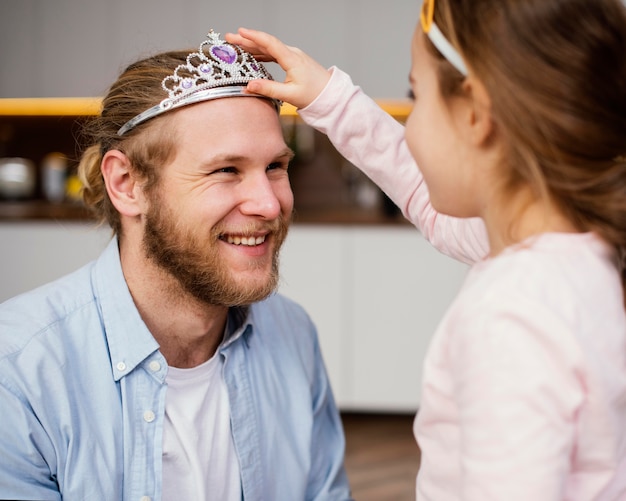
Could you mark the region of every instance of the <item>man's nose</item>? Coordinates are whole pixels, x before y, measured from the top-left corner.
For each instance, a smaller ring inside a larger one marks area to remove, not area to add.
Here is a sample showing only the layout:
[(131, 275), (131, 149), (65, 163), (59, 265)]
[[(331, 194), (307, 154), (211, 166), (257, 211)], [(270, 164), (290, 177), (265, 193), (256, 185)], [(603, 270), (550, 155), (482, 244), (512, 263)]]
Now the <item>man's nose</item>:
[(244, 201), (240, 206), (242, 213), (246, 215), (262, 217), (269, 220), (275, 219), (281, 214), (281, 204), (276, 192), (276, 187), (265, 174), (256, 176), (245, 183), (244, 192)]

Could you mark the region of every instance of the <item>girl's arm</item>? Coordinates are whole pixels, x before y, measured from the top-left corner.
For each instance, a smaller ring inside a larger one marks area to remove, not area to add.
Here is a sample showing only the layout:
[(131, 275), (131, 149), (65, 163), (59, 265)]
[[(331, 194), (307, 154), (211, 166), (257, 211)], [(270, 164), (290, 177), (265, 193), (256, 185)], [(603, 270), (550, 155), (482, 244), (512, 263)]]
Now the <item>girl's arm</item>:
[(439, 214), (432, 208), (424, 180), (407, 147), (404, 137), (404, 127), (384, 111), (358, 87), (354, 85), (348, 75), (335, 68), (327, 70), (299, 49), (287, 46), (271, 35), (241, 28), (238, 35), (228, 34), (226, 39), (243, 47), (251, 52), (260, 60), (277, 62), (286, 72), (285, 82), (258, 80), (248, 84), (248, 91), (290, 102), (299, 109), (299, 114), (305, 122), (327, 135), (339, 153), (370, 177), (400, 208), (407, 219), (413, 223), (438, 250), (458, 260), (472, 262), (482, 259), (489, 251), (485, 227), (481, 219), (459, 219)]

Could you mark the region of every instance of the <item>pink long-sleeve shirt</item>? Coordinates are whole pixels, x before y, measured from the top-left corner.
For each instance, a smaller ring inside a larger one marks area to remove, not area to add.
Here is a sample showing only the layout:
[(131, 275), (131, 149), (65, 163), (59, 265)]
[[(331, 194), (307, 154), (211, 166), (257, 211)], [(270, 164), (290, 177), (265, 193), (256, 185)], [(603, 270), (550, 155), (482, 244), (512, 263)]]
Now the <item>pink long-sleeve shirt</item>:
[(380, 186), (433, 245), (443, 253), (473, 265), (462, 288), (445, 315), (433, 337), (424, 364), (422, 399), (413, 430), (423, 455), (416, 488), (418, 501), (501, 501), (610, 501), (626, 500), (626, 320), (621, 282), (613, 249), (594, 234), (546, 233), (511, 247), (495, 257), (490, 258), (485, 227), (480, 219), (458, 219), (438, 214), (430, 204), (427, 188), (404, 140), (404, 127), (384, 112), (355, 85), (346, 74), (334, 67), (330, 82), (318, 98), (299, 113), (305, 121), (326, 134), (340, 152)]

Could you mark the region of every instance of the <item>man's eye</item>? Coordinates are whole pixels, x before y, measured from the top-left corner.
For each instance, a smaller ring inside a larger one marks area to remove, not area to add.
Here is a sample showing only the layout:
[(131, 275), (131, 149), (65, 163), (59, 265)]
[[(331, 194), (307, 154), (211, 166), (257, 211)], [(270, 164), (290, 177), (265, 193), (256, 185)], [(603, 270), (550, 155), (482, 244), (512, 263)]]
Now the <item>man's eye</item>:
[(288, 166), (289, 165), (285, 162), (273, 162), (268, 165), (267, 170), (284, 169), (286, 170)]
[(227, 173), (235, 173), (236, 171), (235, 167), (229, 166), (231, 167), (225, 167), (218, 169), (215, 170), (211, 172), (212, 174)]

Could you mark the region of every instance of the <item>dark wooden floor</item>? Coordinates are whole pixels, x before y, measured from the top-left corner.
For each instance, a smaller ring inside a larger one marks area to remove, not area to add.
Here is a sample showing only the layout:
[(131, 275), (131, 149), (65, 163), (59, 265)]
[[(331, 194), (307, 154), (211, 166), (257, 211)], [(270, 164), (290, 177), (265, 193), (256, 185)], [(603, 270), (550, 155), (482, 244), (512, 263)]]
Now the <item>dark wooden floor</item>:
[(420, 461), (420, 452), (412, 434), (413, 415), (342, 413), (346, 439), (346, 466), (353, 496), (356, 501), (415, 501), (415, 480)]

